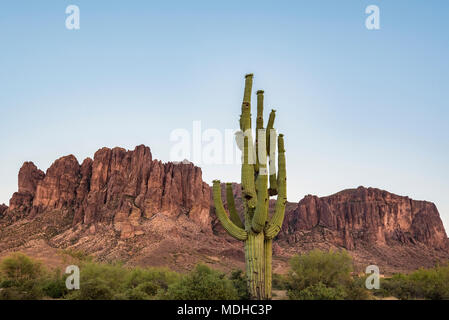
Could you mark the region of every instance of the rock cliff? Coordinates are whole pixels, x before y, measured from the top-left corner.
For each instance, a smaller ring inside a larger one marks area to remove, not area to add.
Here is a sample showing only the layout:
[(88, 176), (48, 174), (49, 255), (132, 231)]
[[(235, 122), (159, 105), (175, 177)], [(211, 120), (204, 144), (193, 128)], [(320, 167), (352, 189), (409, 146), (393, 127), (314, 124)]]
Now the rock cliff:
[(400, 196), (378, 189), (360, 187), (356, 189), (345, 190), (327, 197), (307, 196), (299, 202), (295, 209), (287, 213), (281, 237), (287, 239), (290, 243), (300, 242), (303, 233), (317, 229), (325, 229), (333, 234), (332, 242), (349, 250), (354, 250), (362, 242), (374, 245), (409, 244), (420, 243), (436, 249), (447, 248), (447, 236), (436, 206), (431, 202), (413, 200), (407, 197)]
[(45, 174), (31, 162), (24, 163), (19, 173), (19, 189), (10, 200), (10, 206), (7, 213), (11, 215), (34, 217), (44, 212), (67, 209), (73, 212), (72, 225), (83, 224), (88, 225), (98, 223), (113, 224), (115, 229), (120, 232), (121, 238), (128, 238), (143, 232), (139, 227), (142, 217), (149, 218), (158, 213), (174, 217), (184, 214), (206, 231), (210, 230), (209, 200), (210, 196), (209, 186), (203, 182), (201, 169), (190, 163), (164, 163), (153, 159), (149, 148), (142, 145), (130, 151), (120, 148), (103, 148), (96, 152), (93, 159), (87, 158), (80, 165), (73, 155), (61, 157), (52, 164)]
[[(0, 256), (10, 251), (23, 251), (40, 256), (57, 255), (60, 249), (80, 250), (103, 260), (121, 260), (131, 264), (169, 266), (179, 270), (191, 269), (198, 261), (213, 264), (222, 269), (243, 268), (244, 261), (242, 243), (226, 235), (215, 216), (210, 187), (202, 179), (202, 170), (186, 160), (180, 163), (166, 163), (153, 159), (149, 148), (142, 145), (131, 151), (120, 148), (102, 148), (81, 163), (72, 155), (59, 158), (44, 173), (31, 162), (25, 162), (18, 174), (18, 191), (11, 196), (9, 207), (0, 204)], [(439, 261), (449, 259), (448, 239), (437, 209), (433, 203), (414, 200), (378, 189), (359, 187), (325, 197), (307, 196), (298, 203), (287, 202), (284, 225), (273, 246), (275, 272), (285, 271), (291, 255), (314, 249), (348, 249), (361, 270), (369, 264), (377, 264), (384, 273), (412, 270), (421, 266), (430, 266)], [(241, 187), (235, 182), (233, 187), (237, 210), (242, 214)], [(275, 200), (270, 200), (270, 212), (274, 207)]]

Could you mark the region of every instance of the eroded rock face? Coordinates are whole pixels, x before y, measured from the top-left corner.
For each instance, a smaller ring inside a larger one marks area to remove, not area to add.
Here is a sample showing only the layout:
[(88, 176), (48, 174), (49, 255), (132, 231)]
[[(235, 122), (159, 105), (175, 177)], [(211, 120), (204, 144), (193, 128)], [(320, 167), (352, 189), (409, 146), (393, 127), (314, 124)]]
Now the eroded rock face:
[(14, 193), (10, 201), (10, 205), (9, 210), (17, 210), (22, 212), (26, 212), (30, 210), (32, 205), (32, 201), (35, 195), (36, 189), (39, 182), (43, 180), (45, 176), (44, 172), (40, 170), (31, 162), (25, 162), (19, 171), (18, 180), (18, 192)]
[(8, 209), (8, 206), (4, 205), (6, 204), (1, 204), (0, 207), (0, 217), (2, 216), (4, 212)]
[(62, 157), (55, 161), (46, 172), (45, 178), (38, 183), (33, 201), (33, 213), (43, 212), (41, 211), (72, 207), (75, 203), (76, 195), (76, 190), (80, 182), (80, 166), (77, 160), (72, 154), (68, 156)]
[(388, 244), (394, 242), (406, 244), (414, 244), (418, 242), (437, 248), (445, 248), (447, 244), (447, 236), (435, 205), (429, 202), (412, 200), (407, 197), (400, 196), (378, 189), (360, 187), (356, 189), (346, 190), (330, 196), (321, 198), (309, 195), (299, 202), (295, 209), (287, 213), (280, 237), (293, 242), (301, 241), (301, 235), (305, 232), (324, 229), (331, 231), (327, 236), (327, 241), (332, 241), (337, 245), (345, 247), (350, 250), (355, 249), (360, 241), (373, 244)]
[(25, 162), (21, 168), (19, 172), (18, 179), (18, 193), (29, 193), (34, 196), (37, 186), (40, 181), (44, 179), (45, 175), (43, 171), (39, 170), (32, 162)]
[[(142, 218), (147, 219), (158, 213), (174, 217), (184, 214), (206, 231), (210, 230), (210, 219), (209, 210), (210, 188), (202, 179), (202, 170), (191, 163), (163, 163), (153, 159), (149, 148), (142, 145), (131, 151), (120, 148), (102, 148), (96, 152), (93, 160), (87, 157), (80, 166), (73, 154), (63, 157), (55, 161), (45, 174), (39, 170), (30, 162), (25, 163), (19, 174), (19, 192), (15, 193), (11, 199), (9, 211), (15, 210), (32, 217), (43, 212), (65, 209), (73, 211), (73, 225), (102, 223), (113, 224), (116, 231), (120, 232), (121, 238), (129, 238), (143, 233), (141, 226)], [(91, 230), (96, 231), (94, 226)]]

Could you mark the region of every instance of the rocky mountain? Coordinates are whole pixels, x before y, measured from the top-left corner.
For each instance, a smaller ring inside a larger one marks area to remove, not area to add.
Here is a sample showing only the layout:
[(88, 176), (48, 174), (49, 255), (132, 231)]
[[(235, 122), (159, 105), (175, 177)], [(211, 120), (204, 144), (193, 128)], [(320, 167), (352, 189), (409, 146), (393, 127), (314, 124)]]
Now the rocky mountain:
[[(80, 164), (72, 154), (55, 161), (45, 173), (40, 170), (31, 162), (25, 162), (19, 172), (17, 192), (12, 195), (9, 207), (0, 205), (0, 256), (18, 250), (57, 263), (61, 250), (79, 250), (96, 256), (102, 260), (121, 260), (131, 264), (169, 266), (178, 270), (188, 270), (200, 261), (225, 269), (244, 266), (242, 243), (228, 237), (216, 220), (209, 185), (203, 181), (201, 169), (188, 162), (166, 163), (153, 159), (149, 148), (142, 145), (130, 151), (120, 148), (102, 148), (96, 152), (93, 159), (87, 158)], [(346, 248), (353, 256), (360, 271), (369, 264), (378, 264), (384, 273), (414, 269), (420, 266), (430, 266), (436, 262), (449, 258), (447, 236), (435, 205), (425, 201), (416, 201), (377, 189), (360, 187), (325, 197), (307, 196), (298, 203), (288, 203), (283, 228), (274, 246), (274, 271), (281, 272), (285, 270), (289, 256), (315, 248), (328, 249)], [(240, 185), (233, 184), (237, 207), (242, 211)]]
[(449, 241), (435, 204), (425, 201), (418, 201), (405, 197), (396, 195), (379, 189), (360, 187), (356, 189), (348, 189), (327, 197), (320, 197), (309, 195), (300, 201), (294, 209), (287, 212), (281, 233), (279, 237), (286, 248), (294, 248), (298, 251), (305, 251), (315, 248), (345, 248), (351, 252), (354, 260), (361, 265), (375, 264), (383, 267), (384, 272), (415, 269), (421, 266), (429, 266), (438, 261), (443, 261), (449, 258)]
[(112, 223), (122, 239), (131, 237), (142, 232), (139, 227), (140, 218), (150, 219), (156, 212), (169, 216), (188, 215), (189, 219), (196, 223), (203, 229), (210, 229), (209, 204), (210, 193), (209, 186), (202, 181), (201, 169), (190, 163), (175, 164), (171, 163), (165, 164), (153, 159), (149, 148), (142, 145), (129, 152), (121, 148), (103, 148), (95, 153), (94, 159), (87, 158), (80, 165), (73, 155), (63, 157), (55, 161), (44, 175), (32, 162), (25, 162), (19, 172), (19, 190), (12, 196), (7, 214), (14, 220), (18, 217), (27, 217), (32, 218), (44, 212), (67, 209), (73, 212), (72, 225), (82, 224), (87, 225), (98, 223)]
[(439, 249), (447, 247), (447, 236), (436, 206), (431, 202), (413, 200), (409, 198), (396, 195), (377, 189), (360, 187), (356, 189), (345, 190), (331, 196), (321, 198), (309, 195), (299, 202), (298, 206), (287, 215), (283, 228), (283, 237), (290, 242), (301, 242), (303, 233), (319, 228), (324, 228), (334, 235), (332, 242), (353, 251), (362, 242), (380, 245), (409, 244), (421, 243), (430, 247)]

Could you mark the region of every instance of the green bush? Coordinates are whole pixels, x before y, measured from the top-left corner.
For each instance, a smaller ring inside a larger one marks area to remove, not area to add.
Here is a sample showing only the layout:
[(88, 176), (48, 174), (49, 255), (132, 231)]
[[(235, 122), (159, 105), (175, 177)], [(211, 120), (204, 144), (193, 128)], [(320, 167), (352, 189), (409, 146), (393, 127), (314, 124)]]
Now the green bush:
[(287, 277), (283, 275), (273, 273), (272, 278), (272, 288), (276, 290), (287, 290)]
[(17, 252), (10, 255), (3, 259), (0, 264), (0, 272), (4, 280), (9, 281), (13, 283), (19, 284), (28, 281), (32, 281), (37, 279), (43, 274), (43, 269), (41, 263), (33, 260), (27, 256), (22, 253)]
[(114, 293), (110, 286), (108, 282), (103, 279), (88, 279), (80, 283), (80, 289), (72, 291), (68, 298), (75, 300), (112, 300), (114, 296)]
[(357, 282), (351, 275), (352, 269), (352, 257), (345, 251), (331, 251), (327, 252), (318, 250), (312, 250), (309, 253), (293, 257), (290, 262), (291, 268), (289, 273), (285, 281), (288, 297), (295, 300), (337, 300), (346, 299), (350, 300), (357, 299), (366, 299), (371, 296), (363, 287), (361, 283)]
[(111, 264), (92, 262), (86, 262), (80, 268), (80, 290), (71, 290), (67, 296), (68, 299), (85, 300), (106, 300), (111, 299), (117, 293), (124, 291), (124, 281), (128, 270), (119, 264)]
[(67, 288), (65, 283), (66, 275), (61, 275), (61, 272), (58, 268), (53, 274), (49, 274), (43, 282), (42, 287), (43, 294), (48, 297), (55, 299), (59, 299), (64, 297), (68, 292)]
[(309, 286), (299, 291), (289, 291), (288, 295), (290, 299), (295, 300), (341, 300), (345, 299), (346, 295), (345, 289), (342, 286), (330, 287), (327, 286), (321, 282), (317, 283)]
[(159, 299), (176, 300), (234, 300), (239, 298), (239, 295), (231, 280), (227, 279), (223, 273), (211, 269), (204, 265), (197, 265), (195, 269), (175, 283), (169, 286), (168, 290), (164, 293), (160, 292), (158, 296)]
[(141, 268), (137, 267), (129, 271), (124, 280), (126, 288), (135, 288), (140, 285), (144, 283), (151, 283), (154, 289), (154, 292), (149, 292), (153, 295), (156, 294), (157, 290), (162, 289), (166, 290), (170, 284), (174, 283), (179, 279), (179, 275), (175, 272), (171, 271), (166, 268)]
[(229, 279), (230, 279), (234, 287), (237, 291), (238, 297), (241, 300), (247, 300), (250, 298), (248, 289), (247, 284), (246, 276), (242, 270), (238, 269), (231, 272)]
[(180, 277), (177, 273), (164, 268), (142, 268), (138, 267), (132, 268), (126, 267), (121, 264), (112, 264), (93, 262), (89, 261), (80, 265), (80, 290), (74, 290), (69, 292), (66, 297), (69, 299), (86, 300), (91, 300), (96, 299), (103, 300), (107, 299), (126, 300), (143, 300), (154, 299), (158, 292), (165, 292), (169, 286), (175, 283)]
[(400, 299), (406, 300), (409, 299), (421, 299), (444, 300), (449, 299), (449, 264), (444, 265), (429, 269), (420, 269), (407, 275), (403, 274), (394, 274), (391, 278), (382, 280), (381, 285), (380, 294), (384, 296), (394, 296)]
[(15, 300), (22, 300), (39, 299), (44, 295), (41, 289), (42, 276), (44, 275), (45, 271), (40, 262), (34, 260), (21, 253), (13, 253), (3, 259), (0, 263), (0, 273), (2, 281), (0, 284), (1, 289), (0, 294), (0, 299), (4, 300), (8, 299)]

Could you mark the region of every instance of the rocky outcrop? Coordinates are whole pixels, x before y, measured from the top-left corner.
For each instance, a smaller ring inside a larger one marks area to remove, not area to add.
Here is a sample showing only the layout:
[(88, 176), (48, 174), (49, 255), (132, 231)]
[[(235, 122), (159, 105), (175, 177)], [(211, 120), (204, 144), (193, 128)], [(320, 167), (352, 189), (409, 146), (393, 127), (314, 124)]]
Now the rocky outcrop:
[(33, 201), (33, 208), (32, 213), (36, 214), (43, 211), (54, 210), (71, 207), (75, 204), (76, 194), (76, 190), (80, 181), (80, 166), (77, 160), (72, 154), (58, 159), (53, 163), (47, 171), (43, 180), (39, 181)]
[(447, 248), (447, 236), (436, 206), (431, 202), (413, 200), (407, 197), (400, 196), (378, 189), (360, 187), (356, 189), (345, 190), (336, 194), (326, 197), (307, 196), (299, 202), (295, 209), (286, 213), (286, 217), (280, 237), (293, 243), (302, 241), (304, 233), (315, 231), (322, 234), (324, 229), (326, 233), (326, 241), (331, 242), (338, 246), (353, 250), (363, 243), (368, 243), (372, 245), (411, 244), (421, 243), (433, 248)]
[(42, 171), (37, 168), (32, 162), (25, 162), (21, 168), (19, 172), (18, 179), (18, 192), (14, 193), (10, 201), (10, 205), (9, 210), (17, 210), (21, 212), (26, 212), (30, 210), (32, 205), (32, 201), (35, 195), (38, 183), (44, 179), (45, 175)]
[[(176, 218), (184, 214), (206, 231), (210, 231), (209, 199), (210, 195), (209, 186), (203, 182), (201, 169), (190, 163), (164, 163), (153, 159), (149, 148), (142, 145), (131, 151), (120, 148), (102, 148), (96, 152), (93, 160), (87, 157), (81, 165), (73, 155), (63, 157), (55, 161), (44, 175), (32, 162), (26, 162), (22, 167), (19, 174), (19, 191), (15, 193), (10, 201), (9, 213), (33, 217), (44, 212), (59, 210), (73, 211), (72, 225), (82, 224), (87, 225), (99, 223), (112, 224), (122, 238), (129, 238), (143, 233), (140, 220), (149, 218), (159, 213)], [(95, 232), (95, 225), (90, 229)]]
[(2, 216), (4, 212), (8, 209), (8, 206), (4, 205), (6, 204), (1, 204), (0, 207), (0, 217)]

